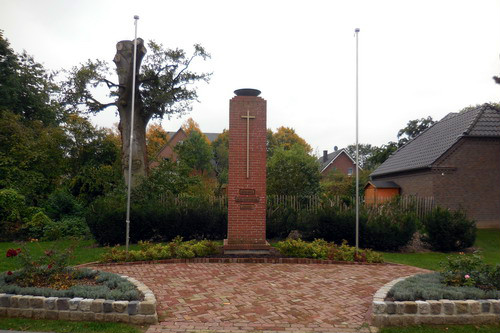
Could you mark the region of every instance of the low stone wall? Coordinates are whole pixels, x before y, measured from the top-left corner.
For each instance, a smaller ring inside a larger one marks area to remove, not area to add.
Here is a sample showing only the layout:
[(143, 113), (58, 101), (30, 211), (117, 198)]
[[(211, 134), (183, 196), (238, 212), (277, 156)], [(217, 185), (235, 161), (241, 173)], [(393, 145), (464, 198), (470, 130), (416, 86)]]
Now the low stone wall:
[(139, 291), (143, 293), (144, 297), (144, 301), (116, 301), (100, 299), (68, 298), (48, 297), (24, 295), (0, 294), (0, 316), (33, 318), (38, 319), (71, 320), (74, 321), (97, 321), (120, 322), (135, 324), (154, 324), (158, 322), (158, 318), (156, 310), (156, 299), (154, 295), (147, 286), (135, 279), (127, 276), (122, 276), (135, 285)]
[(500, 300), (491, 299), (485, 300), (450, 300), (444, 299), (440, 300), (391, 302), (392, 301), (384, 301), (389, 290), (397, 283), (408, 277), (403, 277), (390, 282), (378, 290), (374, 297), (372, 305), (372, 324), (377, 327), (390, 326), (402, 326), (424, 324), (494, 324), (500, 322)]

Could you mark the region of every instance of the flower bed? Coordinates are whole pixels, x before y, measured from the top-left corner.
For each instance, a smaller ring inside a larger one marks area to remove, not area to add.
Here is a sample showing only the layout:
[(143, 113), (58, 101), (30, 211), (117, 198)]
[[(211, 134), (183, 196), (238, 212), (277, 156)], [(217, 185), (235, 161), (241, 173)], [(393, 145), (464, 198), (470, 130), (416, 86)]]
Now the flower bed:
[(125, 276), (120, 277), (125, 279), (139, 290), (145, 300), (141, 301), (118, 301), (77, 297), (72, 298), (66, 297), (48, 297), (28, 295), (17, 295), (0, 293), (0, 316), (33, 318), (38, 319), (68, 320), (81, 321), (107, 321), (122, 322), (136, 324), (154, 324), (158, 322), (158, 318), (156, 310), (156, 299), (150, 289), (140, 282), (132, 278)]
[(405, 280), (407, 278), (399, 278), (387, 284), (378, 290), (374, 297), (372, 304), (372, 324), (378, 327), (389, 326), (400, 326), (426, 324), (497, 324), (500, 320), (500, 300), (496, 299), (476, 300), (451, 300), (447, 299), (420, 301), (386, 301), (387, 294), (392, 287), (397, 283)]
[(377, 292), (374, 298), (372, 306), (373, 316), (373, 324), (377, 326), (396, 326), (420, 324), (483, 324), (500, 322), (500, 265), (495, 266), (484, 264), (481, 257), (476, 253), (470, 256), (461, 253), (457, 256), (449, 256), (446, 262), (442, 263), (443, 271), (439, 273), (421, 274), (406, 278), (402, 278), (392, 281)]
[(156, 300), (152, 292), (143, 284), (132, 278), (115, 274), (88, 269), (75, 269), (67, 266), (67, 262), (71, 253), (71, 249), (61, 253), (51, 250), (45, 251), (44, 256), (34, 259), (26, 248), (8, 249), (6, 254), (7, 258), (16, 258), (21, 264), (22, 268), (14, 272), (8, 271), (0, 276), (0, 316), (83, 321), (109, 321), (128, 322), (136, 324), (148, 324), (157, 323)]

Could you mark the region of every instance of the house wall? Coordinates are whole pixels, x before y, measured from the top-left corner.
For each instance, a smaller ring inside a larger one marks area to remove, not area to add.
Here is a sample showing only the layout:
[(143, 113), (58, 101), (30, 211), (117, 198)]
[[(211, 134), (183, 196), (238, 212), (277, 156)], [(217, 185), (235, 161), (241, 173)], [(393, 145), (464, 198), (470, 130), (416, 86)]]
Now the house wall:
[(464, 208), (467, 212), (468, 216), (475, 219), (479, 228), (500, 228), (500, 139), (465, 138), (459, 142), (434, 165), (434, 170), (415, 171), (411, 173), (381, 177), (374, 177), (372, 179), (392, 181), (401, 186), (401, 195), (413, 195), (423, 197), (434, 197), (435, 203), (441, 206), (453, 209)]
[(322, 172), (322, 175), (326, 175), (327, 173), (332, 172), (336, 169), (338, 171), (343, 173), (347, 175), (348, 173), (348, 169), (352, 167), (353, 173), (354, 176), (355, 169), (355, 165), (349, 157), (343, 152)]
[(437, 172), (434, 176), (434, 198), (439, 204), (453, 209), (464, 208), (470, 217), (476, 219), (479, 227), (493, 227), (500, 228), (500, 139), (487, 139), (465, 138), (453, 150), (437, 163), (437, 167), (456, 167), (456, 171), (448, 172)]
[(160, 161), (165, 160), (163, 159), (167, 158), (172, 161), (176, 161), (177, 160), (177, 156), (175, 152), (174, 151), (174, 147), (181, 141), (182, 141), (186, 140), (187, 136), (185, 132), (181, 130), (178, 130), (169, 141), (160, 151), (157, 156), (157, 161), (154, 161), (150, 163), (150, 168), (154, 168), (158, 166)]
[(412, 173), (404, 174), (394, 176), (376, 177), (372, 178), (378, 180), (392, 181), (399, 185), (401, 189), (400, 195), (412, 195), (420, 197), (430, 197), (434, 195), (433, 190), (433, 174), (430, 170), (418, 171)]

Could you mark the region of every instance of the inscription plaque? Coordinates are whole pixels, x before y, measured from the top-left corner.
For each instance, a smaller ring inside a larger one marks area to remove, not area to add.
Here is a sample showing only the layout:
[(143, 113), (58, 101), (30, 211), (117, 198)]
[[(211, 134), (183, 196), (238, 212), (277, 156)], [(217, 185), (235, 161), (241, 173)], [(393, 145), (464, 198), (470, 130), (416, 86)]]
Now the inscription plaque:
[(240, 206), (240, 210), (253, 210), (255, 209), (255, 205), (253, 204), (241, 204)]
[(259, 197), (240, 197), (238, 195), (235, 199), (236, 202), (248, 202), (257, 203), (261, 200), (260, 199)]
[(255, 195), (255, 189), (240, 189), (239, 192), (240, 195)]

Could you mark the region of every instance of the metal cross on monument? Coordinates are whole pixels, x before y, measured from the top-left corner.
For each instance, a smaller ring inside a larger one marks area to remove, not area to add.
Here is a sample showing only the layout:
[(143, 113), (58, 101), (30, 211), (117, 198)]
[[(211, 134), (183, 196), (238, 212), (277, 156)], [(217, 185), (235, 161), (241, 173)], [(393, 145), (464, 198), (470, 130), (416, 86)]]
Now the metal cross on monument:
[(255, 119), (255, 116), (250, 116), (249, 110), (247, 108), (247, 115), (244, 115), (240, 117), (246, 119), (247, 119), (247, 141), (246, 164), (246, 178), (249, 178), (249, 152), (250, 148), (249, 141), (250, 123), (250, 119)]

